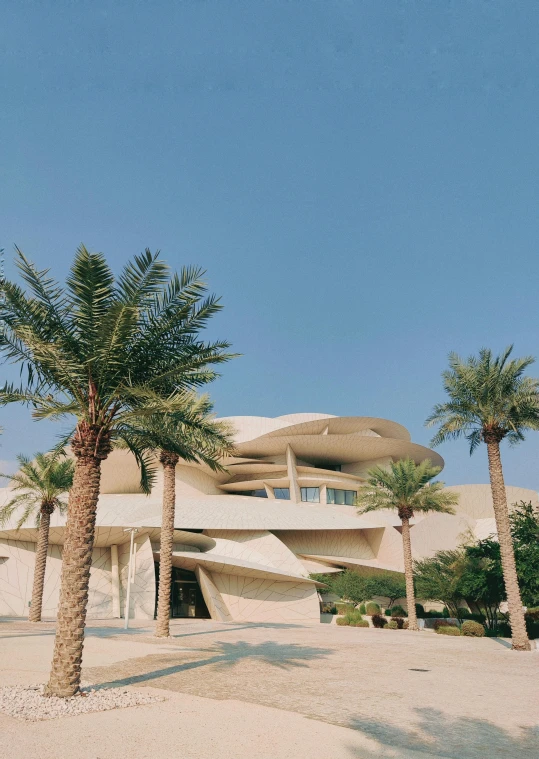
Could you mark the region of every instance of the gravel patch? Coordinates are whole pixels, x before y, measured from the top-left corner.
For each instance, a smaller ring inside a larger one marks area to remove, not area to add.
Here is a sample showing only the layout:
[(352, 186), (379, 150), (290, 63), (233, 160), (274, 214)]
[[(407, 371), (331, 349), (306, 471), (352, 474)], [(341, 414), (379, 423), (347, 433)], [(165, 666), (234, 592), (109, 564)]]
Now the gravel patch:
[(95, 689), (83, 686), (81, 694), (69, 698), (47, 697), (43, 696), (44, 684), (31, 686), (8, 686), (0, 687), (0, 712), (23, 721), (38, 721), (55, 719), (62, 717), (149, 704), (165, 700), (163, 697), (152, 695), (139, 691), (122, 688), (108, 688)]

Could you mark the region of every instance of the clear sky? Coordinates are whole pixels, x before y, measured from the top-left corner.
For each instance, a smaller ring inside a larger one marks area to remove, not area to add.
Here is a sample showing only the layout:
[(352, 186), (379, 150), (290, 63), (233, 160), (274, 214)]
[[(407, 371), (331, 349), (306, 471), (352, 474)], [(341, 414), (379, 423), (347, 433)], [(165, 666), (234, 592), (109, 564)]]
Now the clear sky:
[[(537, 301), (539, 209), (538, 2), (461, 1), (433, 2), (334, 0), (200, 0), (105, 2), (4, 0), (0, 13), (0, 246), (5, 247), (7, 275), (13, 275), (13, 243), (62, 278), (79, 243), (104, 252), (116, 269), (144, 247), (159, 248), (173, 267), (193, 263), (205, 267), (210, 288), (223, 296), (225, 309), (212, 326), (211, 335), (229, 338), (243, 357), (226, 366), (212, 392), (219, 415), (278, 415), (302, 411), (387, 417), (408, 426), (415, 441), (427, 444), (432, 433), (422, 426), (434, 403), (443, 399), (440, 375), (450, 350), (466, 355), (488, 345), (497, 351), (514, 341), (516, 354), (539, 354)], [(9, 463), (18, 452), (31, 453), (51, 445), (57, 428), (32, 421), (26, 409), (0, 410), (0, 457)], [(447, 483), (488, 482), (486, 451), (481, 448), (471, 459), (464, 442), (442, 446)], [(504, 452), (507, 483), (539, 489), (539, 433), (532, 433), (523, 445)]]

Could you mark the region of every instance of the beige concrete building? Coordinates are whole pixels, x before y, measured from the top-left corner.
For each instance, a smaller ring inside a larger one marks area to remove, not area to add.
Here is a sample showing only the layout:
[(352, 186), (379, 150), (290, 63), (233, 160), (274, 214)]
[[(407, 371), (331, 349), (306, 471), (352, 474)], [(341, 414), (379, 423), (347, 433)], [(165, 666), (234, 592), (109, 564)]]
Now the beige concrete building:
[[(296, 414), (276, 418), (236, 417), (228, 419), (236, 430), (236, 455), (225, 460), (226, 472), (217, 474), (204, 466), (179, 462), (176, 472), (177, 495), (171, 616), (209, 617), (223, 621), (278, 622), (319, 622), (318, 584), (309, 578), (310, 573), (340, 571), (348, 566), (362, 572), (403, 570), (400, 523), (393, 513), (357, 515), (352, 503), (369, 467), (407, 457), (444, 466), (439, 454), (411, 442), (409, 432), (396, 422), (368, 417), (336, 417), (324, 414)], [(90, 586), (89, 618), (124, 617), (129, 583), (129, 617), (150, 619), (154, 617), (158, 579), (162, 484), (160, 476), (150, 496), (140, 494), (138, 469), (129, 453), (114, 452), (104, 463)], [(494, 526), (488, 485), (456, 487), (462, 495), (457, 517), (435, 515), (416, 520), (412, 532), (415, 555), (425, 556), (440, 548), (453, 547), (465, 530), (489, 534)], [(30, 603), (37, 532), (31, 525), (17, 531), (12, 523), (0, 530), (0, 616), (26, 616)], [(52, 518), (44, 600), (44, 616), (56, 615), (65, 519), (57, 513)], [(509, 500), (537, 500), (537, 493), (509, 488)], [(0, 491), (2, 501), (10, 497), (8, 488)]]

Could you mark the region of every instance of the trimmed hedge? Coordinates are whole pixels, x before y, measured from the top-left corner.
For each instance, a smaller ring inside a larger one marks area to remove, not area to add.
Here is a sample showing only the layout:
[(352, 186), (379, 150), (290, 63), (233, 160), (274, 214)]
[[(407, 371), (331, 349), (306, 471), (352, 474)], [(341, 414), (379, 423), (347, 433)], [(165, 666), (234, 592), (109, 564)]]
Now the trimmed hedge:
[(425, 614), (425, 610), (423, 605), (419, 603), (415, 603), (416, 617), (419, 618), (424, 618)]
[(388, 622), (387, 627), (389, 629), (399, 629), (397, 622), (395, 619), (392, 619)]
[(407, 613), (404, 608), (400, 605), (395, 605), (395, 606), (391, 608), (391, 616), (394, 617), (403, 617), (407, 616)]
[(477, 637), (483, 637), (485, 634), (485, 629), (483, 625), (475, 621), (471, 620), (467, 620), (463, 622), (460, 630), (462, 635), (466, 636)]
[(366, 614), (369, 615), (379, 615), (381, 611), (380, 605), (374, 602), (368, 602), (366, 605)]
[(352, 603), (336, 603), (335, 605), (337, 610), (337, 614), (340, 615), (346, 614), (347, 612), (355, 610), (355, 605)]
[(454, 627), (458, 629), (458, 623), (447, 619), (436, 619), (433, 624), (432, 627), (437, 633), (440, 627)]
[(439, 634), (453, 636), (460, 636), (460, 631), (458, 627), (454, 626), (447, 625), (445, 626), (441, 626), (436, 629), (436, 633)]

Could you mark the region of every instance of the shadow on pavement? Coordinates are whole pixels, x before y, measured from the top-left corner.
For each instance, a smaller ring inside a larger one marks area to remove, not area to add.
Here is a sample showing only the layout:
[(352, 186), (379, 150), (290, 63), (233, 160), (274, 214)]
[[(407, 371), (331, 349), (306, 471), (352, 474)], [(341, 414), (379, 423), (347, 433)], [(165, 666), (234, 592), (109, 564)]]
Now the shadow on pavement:
[(219, 642), (210, 650), (212, 655), (205, 659), (176, 664), (156, 670), (141, 673), (93, 686), (97, 688), (110, 688), (128, 685), (145, 683), (189, 670), (214, 665), (219, 669), (226, 669), (233, 666), (242, 660), (255, 659), (267, 664), (283, 669), (308, 666), (307, 662), (314, 659), (324, 658), (333, 652), (329, 649), (318, 648), (293, 644), (280, 644), (270, 641), (254, 644), (242, 641), (237, 643)]
[[(539, 726), (520, 728), (518, 734), (511, 733), (490, 721), (464, 717), (452, 717), (438, 710), (427, 708), (415, 709), (419, 721), (410, 726), (409, 730), (399, 726), (356, 717), (347, 726), (362, 733), (369, 738), (376, 740), (383, 746), (394, 750), (413, 751), (446, 759), (537, 759), (539, 755)], [(375, 753), (350, 747), (350, 755), (359, 759), (369, 759), (380, 755), (379, 750)], [(395, 759), (400, 756), (396, 752)]]

